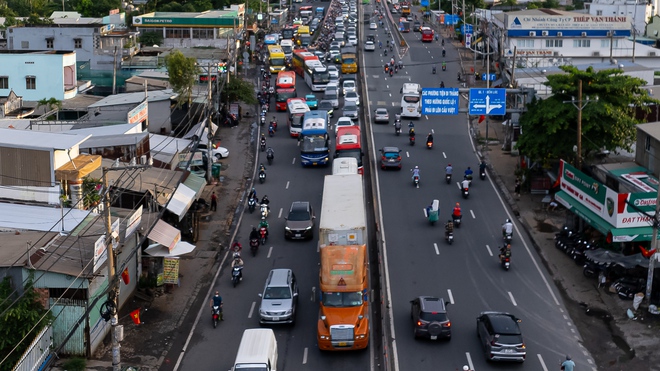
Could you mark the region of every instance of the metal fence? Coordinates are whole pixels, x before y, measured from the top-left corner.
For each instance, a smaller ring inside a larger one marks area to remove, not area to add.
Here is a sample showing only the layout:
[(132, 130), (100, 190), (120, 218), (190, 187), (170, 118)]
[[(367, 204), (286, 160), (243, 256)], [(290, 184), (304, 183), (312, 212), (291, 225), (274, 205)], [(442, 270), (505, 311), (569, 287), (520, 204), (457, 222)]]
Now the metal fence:
[(29, 347), (24, 353), (18, 363), (14, 367), (11, 371), (31, 371), (38, 370), (50, 354), (53, 343), (52, 328), (51, 326), (47, 326), (41, 330)]

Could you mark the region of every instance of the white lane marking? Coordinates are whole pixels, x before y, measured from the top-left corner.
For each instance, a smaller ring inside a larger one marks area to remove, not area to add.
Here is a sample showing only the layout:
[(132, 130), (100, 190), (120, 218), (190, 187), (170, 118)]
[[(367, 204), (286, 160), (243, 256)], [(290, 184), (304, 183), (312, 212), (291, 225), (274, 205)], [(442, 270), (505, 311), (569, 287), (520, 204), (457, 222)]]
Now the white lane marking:
[(379, 75), (372, 75), (373, 78), (378, 78), (381, 76)]
[(273, 246), (270, 246), (267, 256), (267, 258), (270, 258), (273, 250)]
[(280, 208), (278, 215), (278, 219), (281, 218), (283, 212), (283, 208)]
[(446, 160), (447, 156), (445, 152), (442, 152), (443, 157), (444, 157)]
[(460, 182), (456, 182), (457, 186), (459, 190), (463, 190), (461, 188), (461, 186)]
[(375, 103), (379, 106), (383, 106), (387, 104), (386, 103), (385, 101), (377, 101), (377, 103)]
[(303, 359), (302, 364), (306, 364), (307, 363), (308, 353), (308, 348), (306, 347), (304, 348)]
[(509, 290), (508, 294), (510, 298), (513, 305), (516, 306), (517, 306), (517, 304), (514, 297), (513, 296), (513, 295)]
[(454, 301), (453, 295), (451, 289), (448, 289), (447, 291), (448, 293), (448, 297), (451, 305), (452, 303), (452, 306), (455, 302)]
[(392, 95), (390, 92), (389, 94), (390, 98)]
[(439, 249), (437, 243), (434, 243), (434, 248), (437, 256), (438, 255), (440, 254)]
[(426, 116), (425, 114), (425, 119), (428, 120), (429, 119), (427, 114)]
[(548, 371), (548, 368), (546, 366), (541, 354), (537, 354), (537, 356), (542, 367), (543, 371)]
[(471, 215), (473, 219), (476, 219), (476, 217), (473, 211), (474, 210), (470, 210)]
[(294, 157), (292, 161), (292, 165), (294, 165), (296, 161), (296, 157)]
[(426, 219), (428, 217), (427, 210), (426, 208), (423, 208), (423, 213)]
[(253, 313), (256, 305), (256, 302), (252, 302), (252, 303), (248, 316), (249, 319), (252, 318)]
[(386, 88), (389, 89), (389, 85), (386, 85)]
[(408, 151), (406, 151), (406, 155), (409, 159), (410, 156)]
[(287, 181), (285, 189), (288, 189), (290, 184), (290, 183), (291, 182)]
[(296, 144), (299, 148), (301, 142), (299, 141), (298, 140)]
[(489, 245), (486, 245), (486, 247), (490, 256), (491, 256), (492, 258), (493, 254)]
[(468, 362), (469, 369), (474, 371), (474, 366), (472, 362), (471, 357), (469, 352), (466, 352), (467, 364)]
[(434, 59), (434, 57), (435, 56), (431, 55), (431, 58)]
[(431, 132), (433, 134), (435, 134), (434, 129), (432, 129)]
[(411, 81), (411, 77), (409, 77), (408, 80)]

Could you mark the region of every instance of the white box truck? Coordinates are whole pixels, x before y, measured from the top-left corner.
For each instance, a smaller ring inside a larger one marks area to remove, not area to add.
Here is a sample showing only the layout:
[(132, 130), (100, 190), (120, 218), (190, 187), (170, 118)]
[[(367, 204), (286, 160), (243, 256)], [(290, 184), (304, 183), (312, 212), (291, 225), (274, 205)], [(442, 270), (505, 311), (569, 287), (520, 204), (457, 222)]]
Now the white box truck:
[(230, 371), (276, 371), (278, 355), (277, 342), (274, 333), (272, 329), (246, 329), (243, 334), (236, 357), (234, 365)]
[(325, 177), (319, 226), (319, 245), (321, 249), (327, 245), (361, 245), (367, 243), (366, 213), (362, 176), (353, 174), (344, 175), (329, 175)]

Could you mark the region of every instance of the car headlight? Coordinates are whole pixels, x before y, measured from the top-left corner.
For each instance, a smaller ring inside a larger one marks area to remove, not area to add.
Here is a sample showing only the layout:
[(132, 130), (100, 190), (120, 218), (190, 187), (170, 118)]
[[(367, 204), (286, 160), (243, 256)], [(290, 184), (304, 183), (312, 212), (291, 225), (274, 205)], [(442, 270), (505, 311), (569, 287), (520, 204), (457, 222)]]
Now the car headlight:
[(308, 226), (310, 227), (306, 227), (305, 230), (311, 230), (312, 228), (312, 226)]
[(289, 228), (291, 227), (286, 226), (285, 225), (285, 230), (288, 231), (292, 230)]
[(292, 314), (293, 310), (291, 309), (289, 309), (285, 311), (285, 315), (289, 315)]
[(319, 337), (323, 340), (328, 340), (329, 338), (328, 336), (322, 335)]
[(259, 313), (262, 315), (265, 315), (266, 313), (267, 312), (261, 309), (259, 309)]

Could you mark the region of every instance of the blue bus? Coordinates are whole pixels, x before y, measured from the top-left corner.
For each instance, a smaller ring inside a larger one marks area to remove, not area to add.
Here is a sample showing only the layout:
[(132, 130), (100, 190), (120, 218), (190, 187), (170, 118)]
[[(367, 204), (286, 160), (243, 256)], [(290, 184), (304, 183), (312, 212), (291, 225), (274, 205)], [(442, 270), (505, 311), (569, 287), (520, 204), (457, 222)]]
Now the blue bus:
[(301, 132), (299, 138), (301, 142), (301, 162), (302, 166), (307, 166), (328, 165), (329, 161), (329, 147), (328, 143), (329, 139), (328, 130), (328, 112), (320, 109), (315, 111), (310, 111), (305, 113)]

